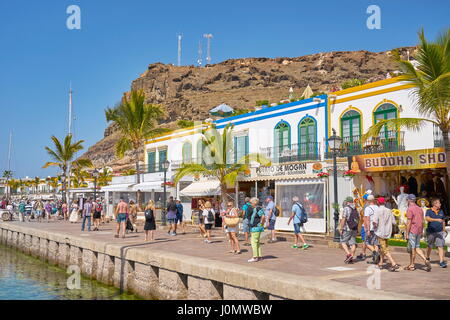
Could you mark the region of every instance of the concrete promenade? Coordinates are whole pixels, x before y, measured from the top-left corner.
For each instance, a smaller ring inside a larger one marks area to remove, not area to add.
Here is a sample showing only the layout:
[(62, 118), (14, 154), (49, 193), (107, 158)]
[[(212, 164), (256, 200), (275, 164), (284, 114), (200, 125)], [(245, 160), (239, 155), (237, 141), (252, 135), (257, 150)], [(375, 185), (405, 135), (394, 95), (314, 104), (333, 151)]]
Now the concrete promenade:
[[(393, 273), (383, 269), (379, 274), (380, 289), (368, 289), (367, 282), (373, 274), (367, 272), (370, 265), (363, 261), (350, 265), (344, 264), (344, 252), (319, 243), (306, 250), (292, 249), (290, 240), (270, 244), (265, 241), (262, 247), (264, 260), (256, 263), (246, 262), (251, 256), (251, 247), (241, 245), (242, 255), (228, 253), (230, 247), (221, 229), (213, 230), (213, 243), (206, 244), (195, 229), (188, 228), (185, 235), (169, 236), (164, 230), (156, 230), (155, 241), (145, 243), (142, 229), (137, 233), (129, 233), (125, 239), (114, 238), (115, 223), (102, 224), (99, 232), (81, 232), (80, 223), (74, 224), (58, 221), (40, 223), (0, 222), (1, 242), (63, 266), (76, 263), (81, 266), (84, 274), (103, 282), (108, 283), (147, 297), (189, 299), (385, 299), (450, 299), (450, 269), (441, 269), (437, 264), (438, 259), (436, 251), (432, 253), (432, 271), (428, 273), (420, 269), (423, 265), (419, 259), (415, 271), (400, 270)], [(404, 252), (394, 251), (393, 256), (402, 267), (407, 265), (409, 258), (405, 248)], [(105, 267), (105, 256), (117, 257), (109, 261), (109, 267)], [(65, 254), (61, 263), (61, 252)], [(120, 270), (117, 265), (120, 260)]]

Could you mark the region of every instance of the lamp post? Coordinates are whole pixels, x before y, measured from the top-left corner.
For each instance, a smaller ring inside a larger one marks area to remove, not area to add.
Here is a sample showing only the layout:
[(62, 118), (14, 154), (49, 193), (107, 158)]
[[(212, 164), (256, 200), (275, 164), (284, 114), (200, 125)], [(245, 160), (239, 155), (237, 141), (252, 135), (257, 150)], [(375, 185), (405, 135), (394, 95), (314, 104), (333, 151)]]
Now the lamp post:
[(95, 202), (97, 198), (96, 197), (97, 181), (97, 179), (99, 175), (99, 171), (95, 168), (93, 172), (92, 171), (92, 175), (94, 178), (94, 200)]
[(342, 138), (336, 135), (336, 130), (332, 129), (333, 134), (328, 140), (328, 144), (333, 157), (333, 169), (334, 191), (334, 220), (335, 224), (334, 231), (334, 235), (333, 242), (340, 242), (340, 236), (338, 230), (339, 217), (338, 206), (338, 199), (337, 168), (337, 164), (336, 157), (341, 145)]
[(167, 171), (170, 165), (170, 161), (166, 160), (162, 163), (162, 167), (164, 171), (164, 176), (163, 191), (163, 195), (162, 214), (162, 226), (166, 226), (166, 187)]

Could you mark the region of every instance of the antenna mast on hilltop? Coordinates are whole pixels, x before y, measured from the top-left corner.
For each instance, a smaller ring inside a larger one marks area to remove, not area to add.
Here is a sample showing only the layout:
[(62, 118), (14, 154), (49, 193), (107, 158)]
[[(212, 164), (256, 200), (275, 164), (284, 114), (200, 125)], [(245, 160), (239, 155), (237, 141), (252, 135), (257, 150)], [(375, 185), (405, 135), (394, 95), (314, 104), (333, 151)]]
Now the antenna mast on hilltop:
[(199, 67), (201, 67), (202, 63), (202, 44), (200, 39), (199, 44), (198, 53), (198, 57), (197, 62)]
[(210, 46), (211, 38), (213, 38), (213, 35), (211, 34), (204, 34), (203, 37), (206, 38), (207, 38), (207, 56), (206, 61), (207, 59), (207, 64), (210, 64), (211, 63)]
[(182, 34), (178, 34), (178, 62), (178, 66), (181, 66), (181, 62), (182, 46), (182, 39), (183, 35)]

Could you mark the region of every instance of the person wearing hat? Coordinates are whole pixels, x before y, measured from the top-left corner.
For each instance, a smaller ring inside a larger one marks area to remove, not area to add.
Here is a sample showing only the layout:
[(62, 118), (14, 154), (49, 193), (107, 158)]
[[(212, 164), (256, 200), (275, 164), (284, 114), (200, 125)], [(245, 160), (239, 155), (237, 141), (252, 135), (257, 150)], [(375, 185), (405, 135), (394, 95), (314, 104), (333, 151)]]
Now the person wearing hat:
[(388, 270), (394, 272), (401, 267), (396, 263), (391, 254), (388, 247), (388, 241), (392, 234), (392, 225), (397, 223), (391, 209), (385, 207), (386, 200), (382, 197), (379, 197), (378, 200), (379, 208), (375, 211), (373, 223), (374, 227), (375, 234), (378, 238), (381, 248), (381, 253), (379, 262), (377, 266), (381, 269), (383, 265), (383, 261), (386, 256), (392, 266)]
[(339, 224), (338, 230), (340, 234), (340, 242), (346, 254), (346, 259), (343, 261), (350, 264), (354, 262), (353, 258), (356, 252), (356, 238), (358, 230), (359, 214), (355, 207), (352, 197), (347, 197), (344, 201), (343, 206), (343, 210), (342, 217)]
[(370, 251), (372, 251), (372, 263), (377, 264), (380, 258), (379, 251), (379, 245), (377, 237), (375, 234), (374, 229), (373, 223), (374, 217), (375, 212), (380, 208), (376, 205), (376, 201), (374, 195), (370, 194), (367, 198), (367, 205), (364, 210), (364, 224), (363, 226), (366, 231), (366, 235), (365, 244)]
[(408, 208), (406, 213), (407, 219), (406, 234), (405, 236), (408, 241), (408, 251), (410, 248), (410, 264), (403, 269), (410, 271), (415, 271), (415, 260), (416, 254), (420, 256), (424, 261), (426, 266), (426, 271), (431, 271), (431, 265), (429, 261), (427, 261), (425, 255), (420, 248), (420, 240), (422, 236), (423, 230), (423, 223), (424, 219), (422, 210), (416, 203), (416, 196), (413, 194), (409, 194), (407, 198), (408, 204)]

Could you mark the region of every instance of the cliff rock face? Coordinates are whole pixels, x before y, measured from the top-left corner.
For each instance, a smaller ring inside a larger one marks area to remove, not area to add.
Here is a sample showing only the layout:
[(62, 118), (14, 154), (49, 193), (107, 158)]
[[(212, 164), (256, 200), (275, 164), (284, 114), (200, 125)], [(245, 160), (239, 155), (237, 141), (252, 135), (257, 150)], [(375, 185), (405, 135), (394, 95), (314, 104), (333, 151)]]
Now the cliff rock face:
[[(216, 64), (200, 68), (192, 66), (176, 66), (159, 63), (151, 64), (145, 72), (131, 84), (131, 89), (143, 89), (149, 103), (157, 103), (166, 106), (167, 118), (160, 122), (164, 127), (176, 128), (176, 122), (181, 119), (194, 120), (205, 120), (208, 116), (208, 111), (223, 102), (237, 109), (253, 109), (257, 100), (268, 100), (272, 103), (289, 97), (289, 88), (293, 87), (296, 97), (299, 98), (308, 83), (314, 91), (328, 92), (337, 90), (344, 81), (354, 78), (363, 79), (369, 82), (385, 79), (388, 73), (398, 70), (389, 51), (383, 52), (354, 51), (356, 52), (335, 52), (321, 53), (293, 58), (254, 58), (232, 59)], [(117, 159), (114, 152), (118, 134), (115, 126), (109, 126), (105, 131), (104, 138), (89, 149), (83, 156), (92, 160), (96, 166), (110, 165), (116, 170), (122, 170), (134, 167), (129, 154), (122, 159)], [(413, 51), (413, 48), (399, 48), (399, 52), (404, 56), (407, 50)]]

